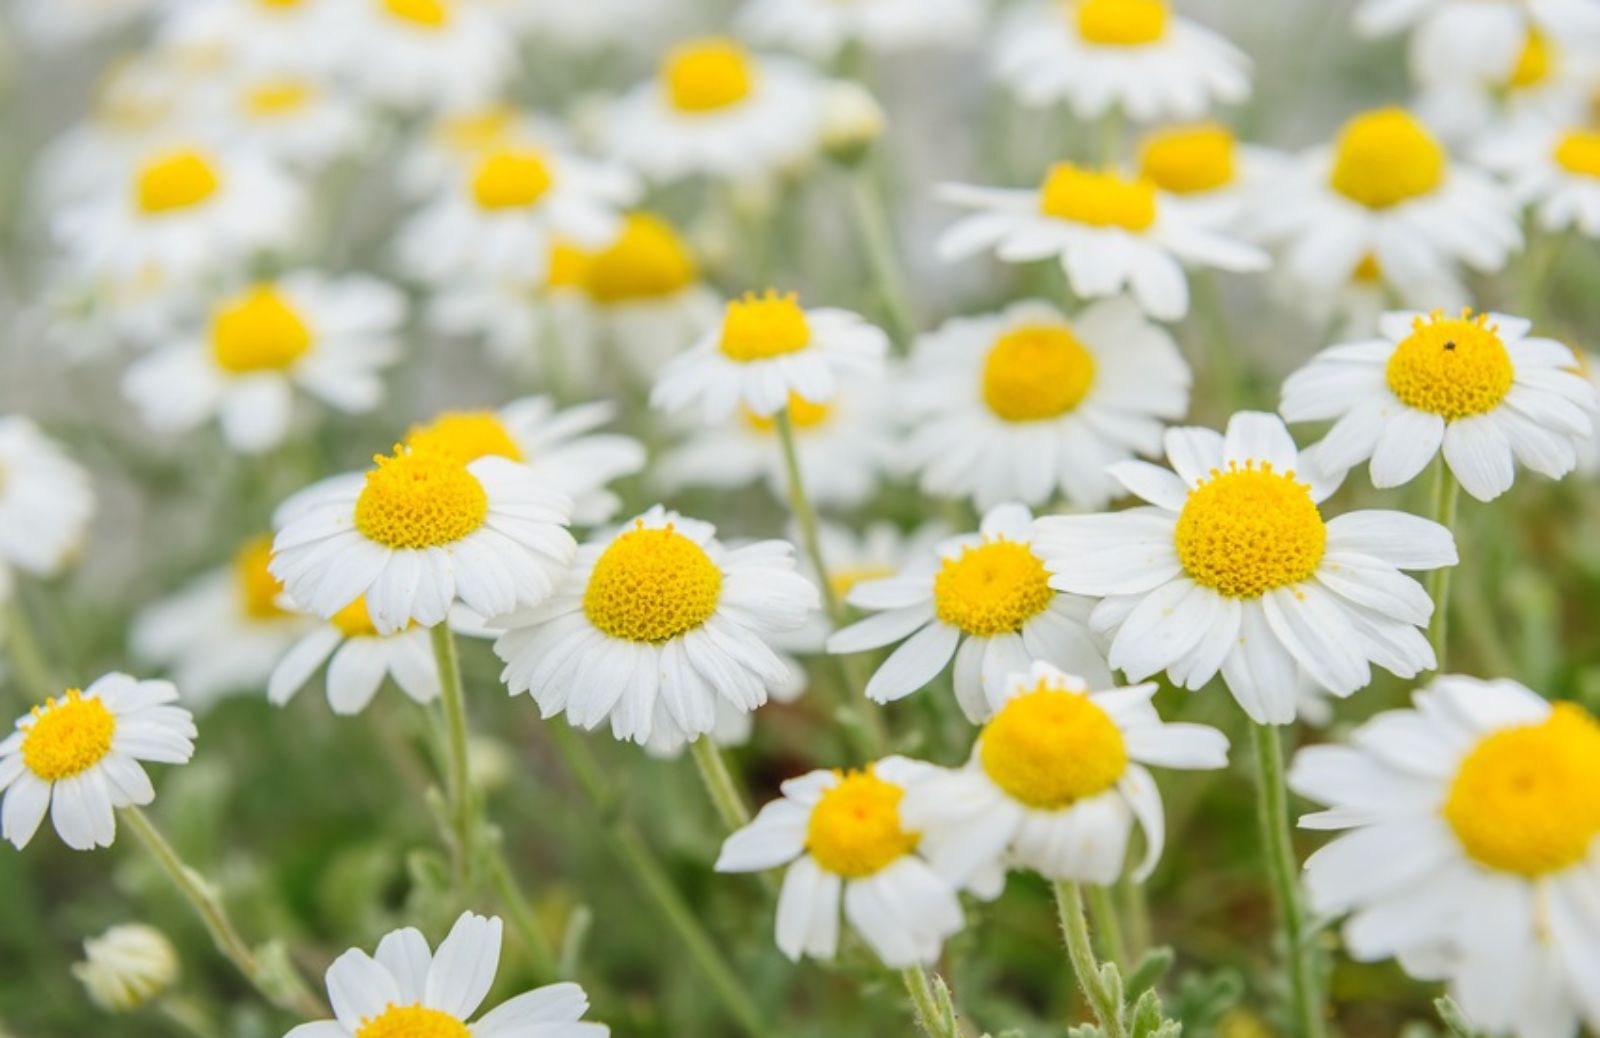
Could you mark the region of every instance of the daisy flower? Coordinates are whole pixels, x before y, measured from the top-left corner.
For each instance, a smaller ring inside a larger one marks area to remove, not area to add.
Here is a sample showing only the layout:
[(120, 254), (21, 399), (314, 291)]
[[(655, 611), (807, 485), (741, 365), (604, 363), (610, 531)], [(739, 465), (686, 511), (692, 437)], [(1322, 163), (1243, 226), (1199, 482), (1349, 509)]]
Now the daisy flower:
[(1452, 995), (1475, 1027), (1488, 1034), (1567, 1038), (1586, 1025), (1600, 1028), (1600, 756), (1600, 722), (1574, 703), (1551, 703), (1514, 681), (1442, 676), (1414, 696), (1414, 709), (1385, 712), (1356, 730), (1345, 745), (1311, 746), (1298, 752), (1289, 773), (1290, 788), (1329, 809), (1302, 817), (1301, 827), (1344, 832), (1306, 861), (1306, 880), (1313, 907), (1320, 914), (1350, 914), (1343, 927), (1344, 947), (1361, 962), (1396, 957), (1413, 976), (1448, 980)]
[(1171, 336), (1124, 296), (1092, 304), (1071, 319), (1041, 300), (1020, 302), (997, 314), (955, 319), (916, 340), (900, 394), (912, 426), (906, 449), (907, 462), (921, 473), (922, 490), (932, 495), (971, 498), (981, 510), (1014, 499), (1038, 508), (1062, 493), (1078, 507), (1104, 507), (1116, 487), (1104, 470), (1108, 463), (1158, 451), (1164, 422), (1178, 419), (1188, 411), (1191, 374)]
[(1590, 0), (1364, 0), (1355, 12), (1356, 26), (1368, 35), (1383, 36), (1410, 29), (1410, 59), (1414, 76), (1424, 83), (1459, 78), (1466, 72), (1485, 71), (1504, 77), (1516, 67), (1520, 46), (1531, 29), (1556, 39), (1575, 39), (1600, 35), (1600, 9)]
[(1092, 170), (1066, 161), (1053, 165), (1037, 189), (1015, 189), (946, 184), (939, 191), (945, 202), (979, 211), (956, 222), (939, 240), (937, 250), (946, 259), (961, 259), (992, 249), (1000, 260), (1016, 263), (1058, 258), (1076, 296), (1086, 299), (1106, 297), (1128, 290), (1150, 316), (1167, 321), (1180, 318), (1188, 311), (1189, 293), (1183, 262), (1232, 271), (1259, 271), (1268, 265), (1267, 256), (1255, 247), (1229, 239), (1207, 225), (1203, 210), (1157, 190), (1153, 182), (1111, 170)]
[(415, 702), (426, 704), (437, 698), (441, 690), (436, 662), (428, 629), (413, 625), (390, 635), (379, 634), (368, 613), (364, 598), (358, 598), (304, 636), (276, 659), (266, 685), (269, 701), (282, 707), (305, 685), (322, 665), (327, 662), (326, 689), (329, 704), (335, 714), (350, 716), (365, 710), (387, 675)]
[(341, 411), (360, 414), (378, 406), (384, 390), (378, 372), (399, 358), (398, 334), (405, 315), (405, 298), (392, 286), (358, 274), (338, 278), (301, 270), (272, 281), (256, 282), (218, 301), (209, 312), (204, 332), (183, 337), (135, 362), (124, 377), (124, 390), (149, 425), (158, 429), (185, 433), (216, 417), (229, 444), (244, 453), (263, 453), (281, 444), (290, 432), (296, 388)]
[(362, 475), (336, 476), (300, 493), (280, 508), (280, 523), (270, 566), (296, 604), (328, 620), (363, 595), (373, 625), (380, 634), (393, 634), (414, 623), (429, 627), (444, 622), (451, 604), (458, 600), (485, 617), (540, 603), (553, 591), (577, 549), (566, 527), (573, 504), (561, 491), (544, 485), (531, 469), (503, 457), (485, 456), (468, 463), (441, 451), (397, 446), (394, 455), (374, 457), (375, 466)]
[(1285, 381), (1281, 411), (1290, 422), (1337, 420), (1327, 436), (1308, 452), (1322, 472), (1340, 475), (1369, 457), (1372, 482), (1382, 489), (1409, 483), (1440, 452), (1462, 487), (1479, 500), (1491, 500), (1512, 486), (1516, 461), (1550, 478), (1560, 478), (1576, 466), (1578, 445), (1591, 436), (1600, 401), (1592, 385), (1574, 370), (1578, 361), (1570, 348), (1553, 340), (1528, 336), (1530, 321), (1498, 314), (1448, 316), (1438, 310), (1430, 314), (1388, 313), (1379, 321), (1380, 338), (1330, 347)]
[[(1421, 84), (1415, 105), (1422, 120), (1452, 143), (1478, 143), (1494, 148), (1502, 134), (1519, 137), (1518, 128), (1547, 127), (1550, 122), (1581, 121), (1587, 112), (1596, 72), (1595, 61), (1585, 48), (1573, 46), (1573, 41), (1557, 41), (1534, 27), (1525, 31), (1518, 58), (1510, 70), (1481, 70)], [(1488, 158), (1480, 155), (1478, 160), (1489, 166)]]
[(921, 837), (902, 821), (901, 801), (936, 770), (930, 765), (900, 757), (888, 757), (859, 772), (815, 771), (782, 783), (782, 798), (765, 805), (752, 823), (728, 837), (714, 868), (719, 872), (754, 872), (787, 865), (776, 914), (776, 944), (788, 958), (833, 959), (838, 947), (841, 900), (844, 917), (887, 966), (898, 969), (936, 961), (944, 940), (961, 930), (963, 915), (955, 889), (919, 853)]
[(1153, 183), (1159, 191), (1183, 199), (1186, 204), (1218, 224), (1248, 237), (1254, 229), (1253, 210), (1284, 170), (1287, 158), (1278, 151), (1238, 140), (1232, 130), (1217, 121), (1168, 126), (1148, 133), (1139, 144), (1137, 169), (1140, 177)]
[(714, 423), (733, 415), (741, 405), (757, 417), (770, 418), (786, 407), (792, 394), (819, 405), (830, 403), (840, 392), (840, 379), (877, 376), (882, 370), (889, 343), (886, 335), (854, 313), (833, 308), (802, 310), (794, 293), (781, 295), (771, 288), (761, 297), (751, 293), (727, 303), (722, 321), (689, 350), (666, 366), (651, 393), (651, 405), (673, 412), (698, 404), (707, 422)]
[(546, 718), (564, 713), (571, 724), (591, 730), (609, 716), (614, 737), (643, 744), (662, 729), (690, 739), (713, 730), (719, 697), (747, 713), (764, 704), (773, 688), (790, 680), (790, 669), (768, 643), (771, 635), (800, 628), (820, 605), (817, 590), (796, 572), (793, 549), (789, 543), (772, 539), (729, 550), (717, 541), (711, 524), (684, 518), (657, 506), (610, 535), (585, 544), (556, 594), (548, 602), (495, 620), (504, 630), (494, 649), (506, 664), (501, 677), (513, 694), (529, 692)]
[(1111, 474), (1149, 505), (1114, 514), (1046, 517), (1038, 521), (1037, 549), (1057, 590), (1102, 598), (1089, 620), (1093, 631), (1111, 638), (1109, 664), (1137, 682), (1165, 670), (1173, 684), (1197, 691), (1218, 673), (1250, 718), (1260, 724), (1287, 724), (1295, 720), (1299, 670), (1335, 695), (1345, 697), (1370, 683), (1372, 662), (1406, 679), (1436, 664), (1423, 631), (1435, 607), (1421, 585), (1400, 570), (1430, 570), (1458, 562), (1450, 531), (1431, 521), (1394, 511), (1357, 511), (1325, 521), (1318, 507), (1338, 485), (1318, 482), (1277, 415), (1241, 411), (1230, 419), (1225, 436), (1201, 427), (1169, 429), (1164, 440), (1171, 471), (1140, 460), (1117, 463)]
[(96, 680), (87, 690), (68, 689), (62, 696), (48, 700), (17, 721), (15, 733), (0, 742), (0, 791), (5, 794), (0, 810), (0, 835), (20, 850), (30, 842), (48, 811), (61, 841), (77, 851), (111, 846), (116, 832), (115, 809), (152, 803), (155, 791), (139, 761), (182, 765), (191, 758), (196, 730), (190, 712), (176, 706), (177, 688), (167, 681), (141, 681), (122, 673), (110, 673)]
[(10, 597), (13, 569), (42, 578), (58, 574), (81, 549), (96, 502), (87, 473), (25, 416), (0, 416), (0, 604)]
[(335, 70), (340, 30), (332, 16), (347, 0), (179, 0), (164, 4), (156, 36), (159, 49), (170, 52), (218, 55), (232, 69), (250, 76), (277, 75), (319, 75)]
[(589, 254), (561, 238), (551, 241), (548, 258), (537, 276), (518, 275), (493, 279), (465, 279), (436, 286), (429, 294), (424, 315), (429, 328), (445, 336), (479, 340), (498, 363), (544, 384), (561, 383), (570, 387), (595, 388), (601, 362), (591, 347), (592, 334), (581, 282)]
[(1216, 33), (1172, 13), (1166, 0), (1077, 0), (1036, 2), (1015, 10), (1002, 25), (993, 52), (996, 74), (1021, 103), (1035, 108), (1066, 102), (1080, 118), (1092, 119), (1116, 108), (1140, 122), (1201, 117), (1213, 104), (1241, 102), (1250, 92), (1250, 61), (1238, 48)]
[(424, 936), (413, 927), (392, 931), (380, 941), (373, 956), (357, 948), (345, 952), (328, 968), (326, 980), (335, 1019), (300, 1025), (285, 1038), (375, 1038), (379, 1036), (428, 1036), (434, 1038), (521, 1038), (532, 1033), (542, 1038), (608, 1038), (607, 1026), (582, 1020), (590, 1005), (582, 987), (570, 982), (544, 986), (517, 996), (472, 1021), (492, 987), (498, 970), (502, 941), (502, 920), (467, 913), (460, 916), (436, 951), (430, 949)]
[(981, 0), (871, 0), (842, 4), (829, 0), (747, 0), (736, 19), (742, 34), (761, 44), (792, 48), (817, 60), (828, 61), (849, 44), (858, 43), (877, 53), (935, 46), (958, 46), (971, 40), (979, 33), (985, 13)]
[(467, 106), (498, 96), (514, 70), (516, 56), (512, 38), (488, 10), (470, 0), (344, 0), (333, 5), (326, 31), (334, 41), (336, 67), (361, 96), (385, 106), (408, 111)]
[(1574, 227), (1587, 238), (1600, 238), (1600, 129), (1579, 125), (1549, 125), (1532, 122), (1485, 145), (1478, 155), (1486, 166), (1504, 175), (1518, 201), (1532, 206), (1540, 228), (1556, 234)]
[(372, 137), (372, 128), (363, 113), (345, 95), (314, 75), (276, 73), (228, 78), (208, 96), (215, 110), (197, 114), (205, 126), (227, 145), (254, 150), (292, 168), (317, 170), (356, 150)]
[(1049, 661), (1069, 673), (1084, 675), (1099, 688), (1112, 684), (1101, 650), (1086, 628), (1091, 602), (1055, 592), (1033, 541), (1041, 528), (1024, 505), (1008, 503), (989, 510), (976, 533), (952, 537), (893, 577), (860, 581), (849, 591), (847, 603), (876, 613), (831, 635), (826, 646), (830, 654), (854, 653), (902, 642), (870, 678), (864, 693), (876, 702), (896, 701), (926, 686), (954, 659), (954, 692), (968, 719), (979, 724), (991, 711), (990, 697), (1002, 689), (1009, 674), (1025, 671), (1032, 660)]

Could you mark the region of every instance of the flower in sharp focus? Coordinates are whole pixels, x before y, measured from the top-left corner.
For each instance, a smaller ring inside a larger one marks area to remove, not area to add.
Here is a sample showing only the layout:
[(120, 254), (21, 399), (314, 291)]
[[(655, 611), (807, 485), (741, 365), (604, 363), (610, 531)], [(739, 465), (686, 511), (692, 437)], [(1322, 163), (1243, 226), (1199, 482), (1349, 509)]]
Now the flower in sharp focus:
[(387, 675), (415, 702), (428, 703), (437, 698), (441, 690), (438, 671), (428, 629), (413, 624), (393, 634), (379, 634), (368, 613), (364, 598), (358, 598), (282, 652), (267, 680), (268, 701), (284, 706), (326, 662), (328, 666), (325, 681), (328, 702), (334, 713), (347, 716), (360, 713), (372, 700)]
[(1600, 128), (1591, 125), (1531, 123), (1485, 143), (1478, 154), (1483, 164), (1505, 175), (1518, 202), (1532, 206), (1538, 225), (1547, 232), (1558, 233), (1573, 227), (1588, 239), (1600, 238)]
[(469, 0), (345, 0), (334, 6), (325, 31), (332, 36), (336, 69), (360, 95), (379, 104), (407, 111), (463, 107), (497, 97), (515, 68), (514, 41), (488, 10)]
[(176, 983), (181, 969), (177, 954), (170, 941), (160, 931), (146, 925), (129, 924), (111, 927), (104, 934), (84, 940), (84, 959), (72, 965), (72, 973), (83, 986), (91, 1001), (105, 1011), (115, 1013), (129, 1012), (162, 996)]
[(933, 46), (960, 46), (977, 37), (985, 12), (981, 0), (859, 0), (842, 4), (832, 0), (747, 0), (736, 17), (742, 33), (760, 44), (791, 48), (819, 60), (828, 60), (850, 44), (860, 44), (874, 52), (891, 52)]
[(29, 419), (21, 416), (4, 416), (0, 418), (0, 604), (10, 598), (14, 570), (44, 578), (59, 573), (81, 549), (96, 502), (87, 473)]
[(1109, 663), (1137, 682), (1164, 670), (1174, 684), (1197, 691), (1219, 672), (1233, 696), (1257, 724), (1288, 724), (1296, 718), (1299, 671), (1337, 696), (1347, 696), (1369, 684), (1373, 662), (1406, 679), (1437, 664), (1422, 629), (1435, 607), (1422, 585), (1400, 571), (1434, 569), (1458, 562), (1454, 540), (1445, 526), (1400, 512), (1368, 510), (1324, 520), (1319, 507), (1338, 484), (1319, 483), (1278, 416), (1244, 411), (1230, 418), (1225, 436), (1204, 428), (1175, 428), (1165, 434), (1169, 470), (1141, 461), (1119, 462), (1111, 472), (1148, 505), (1113, 514), (1047, 517), (1038, 521), (1037, 551), (1049, 569), (1051, 586), (1073, 594), (1100, 597), (1089, 625), (1111, 639)]

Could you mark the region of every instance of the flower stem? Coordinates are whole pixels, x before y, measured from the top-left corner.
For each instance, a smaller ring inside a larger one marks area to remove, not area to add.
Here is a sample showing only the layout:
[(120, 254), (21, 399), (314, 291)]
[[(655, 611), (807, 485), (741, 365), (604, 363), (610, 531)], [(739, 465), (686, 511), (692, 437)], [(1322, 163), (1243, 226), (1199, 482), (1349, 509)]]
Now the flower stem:
[(1071, 964), (1085, 998), (1107, 1038), (1128, 1038), (1123, 1018), (1123, 1009), (1103, 980), (1089, 933), (1082, 892), (1078, 884), (1070, 881), (1058, 880), (1053, 885), (1059, 920)]
[(1233, 338), (1220, 285), (1213, 271), (1196, 271), (1191, 276), (1195, 306), (1207, 341), (1210, 375), (1213, 391), (1222, 404), (1225, 414), (1231, 414), (1245, 403), (1247, 392), (1233, 346)]
[(20, 689), (30, 702), (41, 703), (52, 696), (60, 694), (62, 689), (40, 651), (34, 630), (18, 597), (13, 599), (6, 622), (4, 643), (9, 652), (8, 661), (16, 675)]
[(1121, 967), (1130, 965), (1117, 907), (1113, 900), (1111, 887), (1093, 884), (1084, 893), (1089, 914), (1100, 937), (1101, 952), (1107, 960)]
[(690, 750), (709, 796), (724, 826), (730, 831), (740, 829), (751, 821), (751, 813), (744, 796), (731, 773), (724, 756), (709, 734), (699, 737), (690, 744)]
[(908, 994), (916, 1021), (921, 1031), (930, 1038), (959, 1038), (959, 1029), (954, 1027), (941, 1008), (927, 969), (921, 966), (911, 966), (900, 971), (900, 975)]
[(460, 664), (454, 635), (446, 622), (431, 627), (430, 634), (441, 685), (441, 702), (445, 723), (446, 765), (445, 769), (458, 893), (465, 899), (473, 877), (476, 838), (475, 797), (471, 784), (468, 755), (468, 725)]
[[(1429, 594), (1435, 607), (1430, 628), (1430, 641), (1436, 657), (1436, 669), (1442, 671), (1445, 667), (1448, 632), (1449, 599), (1452, 567), (1442, 566), (1432, 571), (1429, 578)], [(1453, 534), (1459, 494), (1459, 485), (1442, 454), (1437, 461), (1433, 494), (1433, 518)]]
[(891, 329), (896, 350), (903, 355), (908, 350), (917, 332), (917, 324), (908, 300), (907, 283), (893, 238), (886, 205), (869, 165), (862, 163), (850, 174), (850, 192), (868, 262)]

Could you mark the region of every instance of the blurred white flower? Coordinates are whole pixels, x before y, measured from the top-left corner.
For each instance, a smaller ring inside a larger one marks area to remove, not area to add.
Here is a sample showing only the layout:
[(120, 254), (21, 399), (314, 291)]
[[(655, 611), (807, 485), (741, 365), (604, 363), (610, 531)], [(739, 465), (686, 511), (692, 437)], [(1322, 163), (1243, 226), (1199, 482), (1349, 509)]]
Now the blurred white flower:
[(14, 570), (40, 577), (55, 576), (81, 550), (96, 501), (88, 474), (28, 418), (17, 416), (0, 417), (0, 604), (10, 598)]
[(119, 1013), (131, 1011), (164, 995), (177, 981), (181, 969), (177, 954), (171, 943), (161, 931), (146, 925), (126, 924), (113, 927), (99, 936), (86, 939), (83, 943), (85, 958), (71, 966), (73, 974), (83, 986), (91, 1001), (106, 1012)]
[(1505, 176), (1518, 202), (1531, 206), (1540, 229), (1554, 233), (1574, 228), (1587, 238), (1600, 238), (1600, 130), (1583, 123), (1541, 125), (1531, 122), (1486, 143), (1478, 152), (1481, 162)]
[[(333, 39), (335, 68), (360, 95), (382, 106), (408, 111), (463, 107), (486, 102), (500, 95), (515, 67), (514, 39), (492, 13), (472, 0), (331, 0), (333, 9), (325, 30)], [(330, 0), (297, 0), (301, 3)]]
[(1387, 35), (1410, 29), (1410, 53), (1413, 76), (1424, 83), (1487, 74), (1503, 80), (1513, 72), (1528, 31), (1535, 29), (1556, 40), (1593, 43), (1600, 34), (1600, 7), (1591, 0), (1362, 0), (1355, 13), (1357, 27), (1369, 35)]
[(861, 44), (871, 51), (888, 52), (932, 46), (957, 46), (970, 43), (979, 33), (985, 16), (984, 0), (854, 0), (843, 4), (834, 0), (746, 0), (735, 19), (742, 33), (759, 44), (796, 50), (812, 58), (826, 61), (850, 44)]

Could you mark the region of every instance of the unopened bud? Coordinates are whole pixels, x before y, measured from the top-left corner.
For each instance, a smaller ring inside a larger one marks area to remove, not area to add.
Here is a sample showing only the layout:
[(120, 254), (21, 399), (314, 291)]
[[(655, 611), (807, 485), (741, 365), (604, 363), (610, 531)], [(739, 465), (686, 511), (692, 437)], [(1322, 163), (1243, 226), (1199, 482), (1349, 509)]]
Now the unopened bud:
[(178, 980), (179, 964), (175, 949), (162, 933), (146, 925), (131, 924), (111, 928), (102, 935), (84, 940), (85, 959), (71, 966), (73, 974), (83, 985), (92, 1001), (107, 1012), (125, 1012), (136, 1008), (165, 993)]

